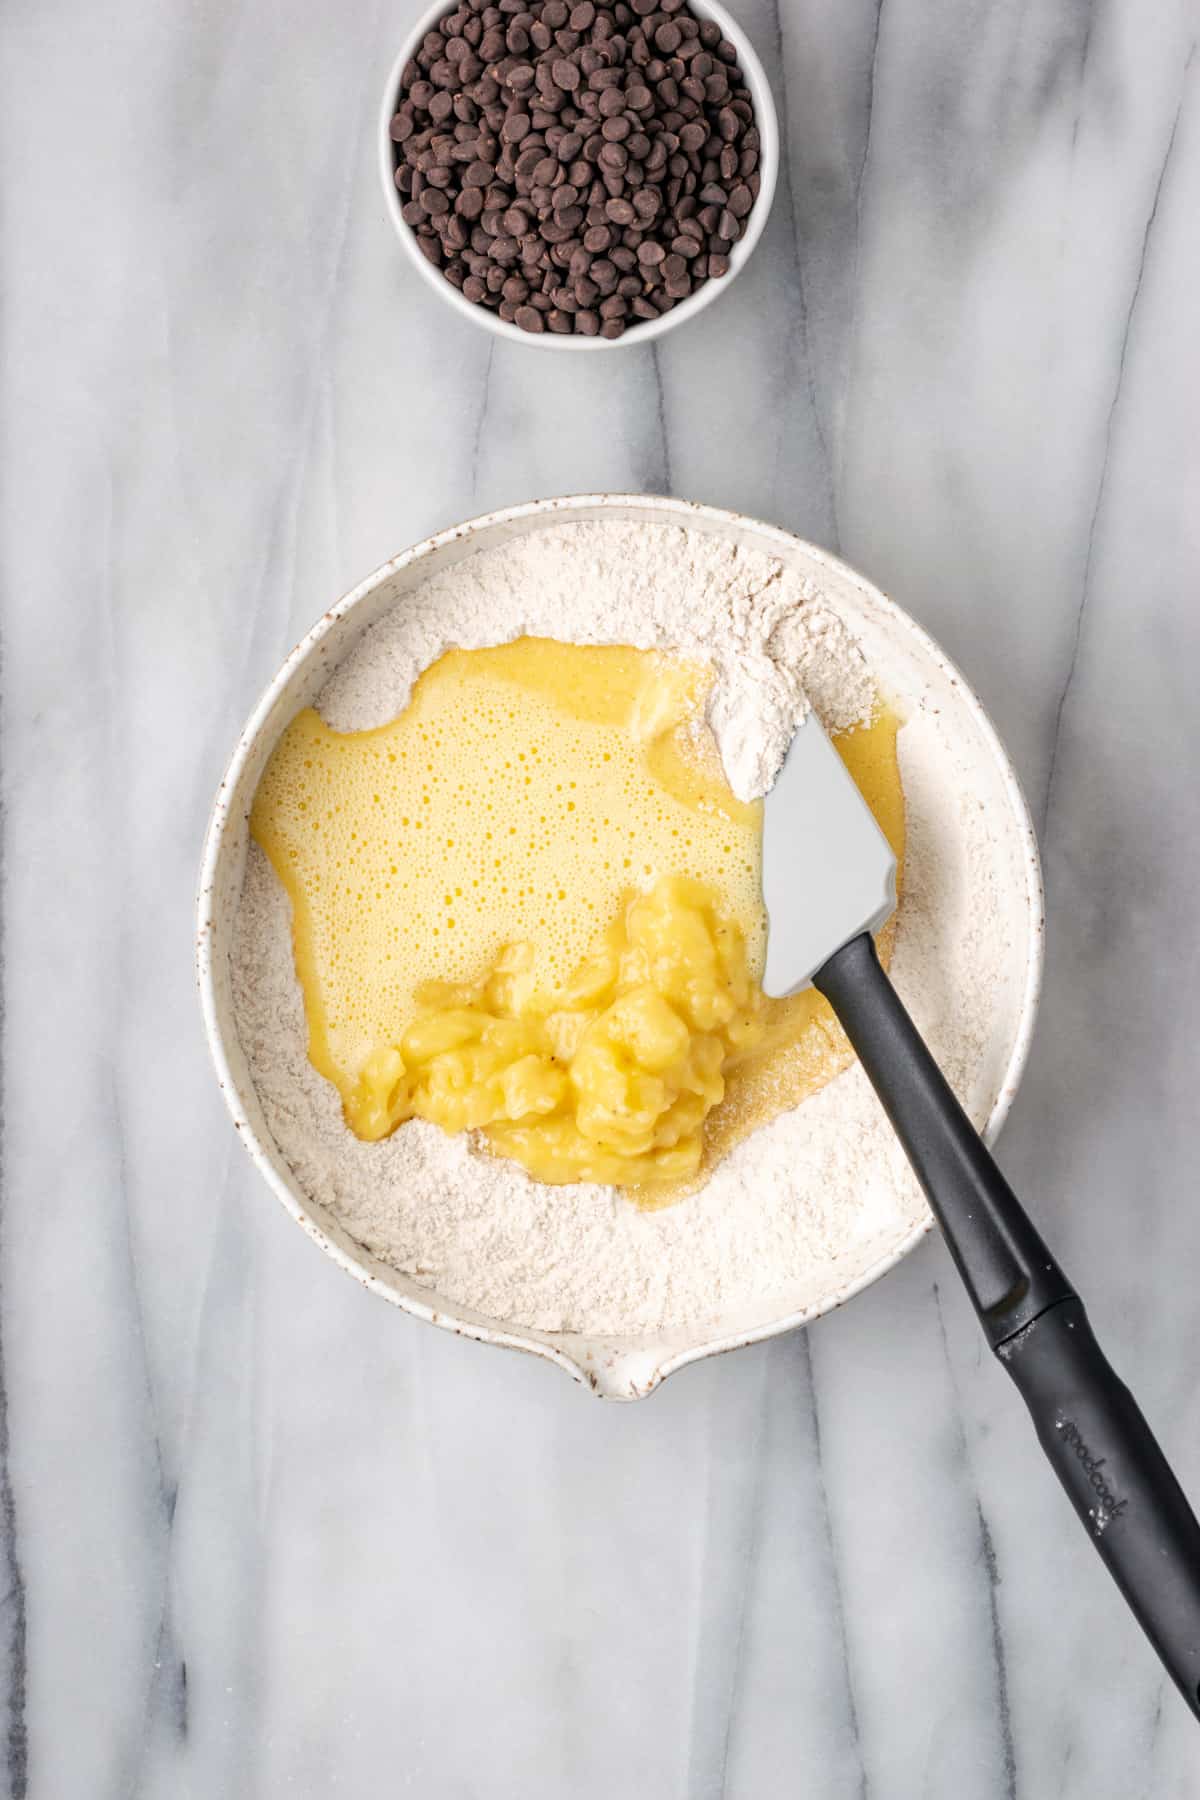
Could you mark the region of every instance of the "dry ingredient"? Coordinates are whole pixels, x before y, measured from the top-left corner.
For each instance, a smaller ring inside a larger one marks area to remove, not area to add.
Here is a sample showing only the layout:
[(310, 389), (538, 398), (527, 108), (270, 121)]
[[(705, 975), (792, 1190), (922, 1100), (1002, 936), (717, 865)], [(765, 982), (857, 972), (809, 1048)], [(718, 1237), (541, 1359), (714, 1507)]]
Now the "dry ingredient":
[(402, 215), (426, 258), (468, 299), (527, 331), (620, 338), (629, 326), (661, 316), (707, 281), (728, 273), (730, 251), (743, 234), (759, 192), (759, 132), (734, 47), (714, 23), (694, 18), (683, 0), (578, 0), (503, 0), (499, 6), (468, 0), (445, 15), (404, 69), (392, 128)]
[[(287, 898), (261, 853), (251, 847), (232, 970), (238, 1028), (270, 1129), (302, 1186), (360, 1244), (445, 1300), (494, 1319), (550, 1329), (623, 1335), (762, 1315), (765, 1306), (789, 1311), (826, 1290), (839, 1263), (854, 1269), (861, 1244), (898, 1245), (921, 1215), (920, 1198), (862, 1076), (854, 1069), (737, 1145), (698, 1193), (664, 1212), (642, 1213), (610, 1189), (588, 1184), (550, 1188), (418, 1119), (381, 1144), (362, 1144), (346, 1130), (337, 1094), (308, 1064), (303, 1006), (292, 962)], [(576, 641), (661, 646), (708, 658), (716, 673), (712, 718), (727, 769), (773, 769), (788, 738), (777, 712), (755, 718), (752, 673), (766, 674), (777, 696), (802, 684), (828, 726), (841, 730), (868, 716), (875, 695), (871, 674), (843, 622), (810, 586), (774, 560), (721, 539), (668, 527), (608, 522), (537, 530), (431, 577), (368, 633), (332, 677), (318, 702), (325, 720), (343, 731), (381, 725), (405, 707), (415, 677), (449, 645), (472, 646), (543, 632)], [(909, 828), (906, 892), (892, 971), (952, 1080), (977, 1115), (992, 1097), (980, 1091), (980, 1065), (997, 971), (988, 949), (997, 906), (982, 821), (945, 782), (937, 731), (918, 713), (900, 734)]]

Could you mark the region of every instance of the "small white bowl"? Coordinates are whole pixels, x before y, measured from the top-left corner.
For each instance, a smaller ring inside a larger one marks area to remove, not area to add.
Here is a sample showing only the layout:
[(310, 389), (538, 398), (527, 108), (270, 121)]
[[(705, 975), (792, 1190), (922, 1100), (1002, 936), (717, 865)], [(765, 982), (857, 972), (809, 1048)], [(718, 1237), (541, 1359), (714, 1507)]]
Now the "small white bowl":
[(262, 697), (242, 733), (215, 802), (204, 849), (198, 904), (197, 976), (206, 1029), (221, 1088), (243, 1142), (284, 1208), (322, 1249), (365, 1286), (415, 1316), (474, 1339), (529, 1351), (555, 1362), (600, 1395), (631, 1400), (650, 1392), (666, 1375), (690, 1362), (794, 1329), (833, 1309), (895, 1266), (931, 1227), (927, 1215), (885, 1221), (864, 1235), (847, 1219), (845, 1240), (804, 1290), (779, 1296), (764, 1310), (729, 1314), (702, 1326), (620, 1337), (542, 1330), (470, 1311), (376, 1259), (306, 1194), (271, 1137), (236, 1031), (229, 957), (246, 866), (249, 810), (262, 770), (286, 726), (302, 707), (313, 702), (331, 673), (374, 623), (400, 605), (431, 575), (475, 553), (557, 524), (612, 519), (682, 526), (779, 558), (827, 594), (862, 643), (882, 686), (909, 716), (918, 710), (935, 725), (947, 780), (973, 796), (988, 824), (999, 931), (1006, 946), (1004, 989), (997, 993), (979, 1081), (991, 1101), (982, 1130), (990, 1142), (1006, 1118), (1027, 1061), (1042, 971), (1042, 889), (1035, 835), (1015, 773), (978, 699), (934, 642), (901, 608), (837, 558), (779, 528), (705, 505), (661, 497), (603, 494), (536, 501), (495, 512), (437, 534), (390, 560), (336, 603), (295, 648)]
[(769, 84), (760, 60), (743, 31), (724, 7), (711, 0), (689, 0), (689, 9), (699, 20), (713, 20), (738, 51), (738, 62), (751, 96), (760, 137), (760, 192), (748, 217), (746, 233), (730, 250), (728, 274), (705, 281), (697, 291), (655, 320), (640, 322), (616, 339), (552, 333), (527, 333), (481, 304), (469, 301), (420, 252), (414, 234), (402, 217), (402, 201), (394, 182), (395, 147), (390, 134), (391, 121), (398, 107), (402, 72), (428, 32), (453, 9), (453, 0), (437, 0), (423, 12), (406, 38), (388, 76), (380, 111), (378, 142), (379, 168), (387, 211), (405, 250), (422, 279), (460, 314), (501, 337), (535, 348), (580, 352), (610, 351), (648, 343), (690, 319), (727, 292), (753, 253), (765, 227), (775, 191), (779, 160), (779, 141), (777, 117)]

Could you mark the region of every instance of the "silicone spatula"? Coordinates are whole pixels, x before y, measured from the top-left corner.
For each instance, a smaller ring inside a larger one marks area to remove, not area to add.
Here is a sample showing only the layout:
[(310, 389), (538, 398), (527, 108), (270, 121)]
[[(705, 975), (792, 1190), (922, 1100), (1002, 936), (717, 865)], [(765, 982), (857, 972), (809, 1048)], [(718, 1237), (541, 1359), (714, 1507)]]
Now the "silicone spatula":
[(779, 997), (811, 984), (830, 1001), (906, 1152), (974, 1305), (988, 1342), (1026, 1401), (1044, 1450), (1092, 1541), (1190, 1707), (1200, 1718), (1200, 1525), (1131, 1393), (1114, 1373), (1093, 1334), (1083, 1305), (956, 1099), (878, 960), (872, 935), (895, 908), (896, 859), (818, 718), (810, 713), (798, 730), (764, 808), (763, 889), (770, 926), (763, 988)]

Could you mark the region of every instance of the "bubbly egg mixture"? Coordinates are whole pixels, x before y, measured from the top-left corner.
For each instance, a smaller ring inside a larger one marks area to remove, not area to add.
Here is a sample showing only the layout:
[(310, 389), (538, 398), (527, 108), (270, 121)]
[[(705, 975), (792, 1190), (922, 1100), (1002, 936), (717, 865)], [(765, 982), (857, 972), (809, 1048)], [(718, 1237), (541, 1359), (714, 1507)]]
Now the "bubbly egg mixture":
[[(524, 639), (497, 648), (447, 652), (418, 680), (405, 713), (378, 730), (336, 733), (310, 708), (293, 720), (269, 762), (254, 802), (250, 827), (291, 897), (296, 968), (304, 995), (311, 1062), (339, 1090), (347, 1123), (360, 1138), (379, 1139), (417, 1115), (452, 1131), (475, 1129), (544, 1182), (592, 1180), (632, 1187), (650, 1205), (676, 1196), (752, 1126), (804, 1098), (850, 1058), (827, 1005), (811, 992), (783, 1002), (765, 1001), (758, 985), (767, 931), (760, 890), (762, 805), (739, 803), (727, 785), (702, 711), (710, 674), (703, 666), (655, 652)], [(874, 723), (836, 741), (899, 855), (903, 842), (903, 805), (895, 753), (896, 722), (883, 711)]]

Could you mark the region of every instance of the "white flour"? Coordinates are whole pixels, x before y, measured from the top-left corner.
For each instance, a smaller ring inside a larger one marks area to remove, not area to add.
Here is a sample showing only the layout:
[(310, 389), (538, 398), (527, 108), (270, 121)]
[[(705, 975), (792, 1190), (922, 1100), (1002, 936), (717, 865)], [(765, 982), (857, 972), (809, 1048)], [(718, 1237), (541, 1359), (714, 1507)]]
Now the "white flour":
[(757, 798), (769, 788), (810, 699), (831, 729), (844, 729), (870, 717), (875, 689), (863, 656), (841, 620), (801, 577), (761, 553), (675, 527), (606, 522), (563, 526), (526, 534), (502, 549), (478, 554), (430, 579), (391, 617), (382, 621), (332, 675), (319, 700), (319, 712), (335, 729), (354, 730), (385, 723), (404, 710), (416, 677), (447, 647), (477, 648), (527, 635), (646, 648), (663, 647), (711, 664), (716, 674), (708, 710), (730, 785), (741, 799)]
[[(921, 1197), (865, 1080), (856, 1068), (737, 1145), (700, 1192), (659, 1213), (643, 1213), (616, 1191), (590, 1184), (552, 1188), (429, 1123), (413, 1119), (382, 1143), (364, 1144), (345, 1127), (337, 1094), (308, 1064), (303, 1004), (292, 961), (289, 902), (262, 853), (251, 844), (235, 942), (233, 976), (237, 1028), (271, 1132), (302, 1186), (361, 1246), (445, 1300), (502, 1322), (589, 1334), (654, 1332), (798, 1307), (830, 1286), (831, 1270), (857, 1268), (862, 1244), (897, 1245), (922, 1213)], [(335, 729), (376, 727), (402, 711), (416, 676), (446, 648), (500, 643), (524, 634), (672, 649), (711, 662), (717, 675), (709, 713), (731, 784), (746, 799), (768, 787), (808, 698), (829, 728), (842, 729), (870, 715), (874, 679), (844, 622), (808, 584), (770, 557), (675, 527), (608, 522), (562, 526), (531, 533), (433, 576), (370, 631), (330, 678), (317, 704)], [(980, 1066), (998, 969), (989, 947), (996, 903), (981, 817), (944, 778), (936, 734), (918, 712), (899, 736), (908, 825), (905, 889), (892, 971), (922, 1030), (974, 1116), (982, 1118), (993, 1096), (980, 1089)]]

